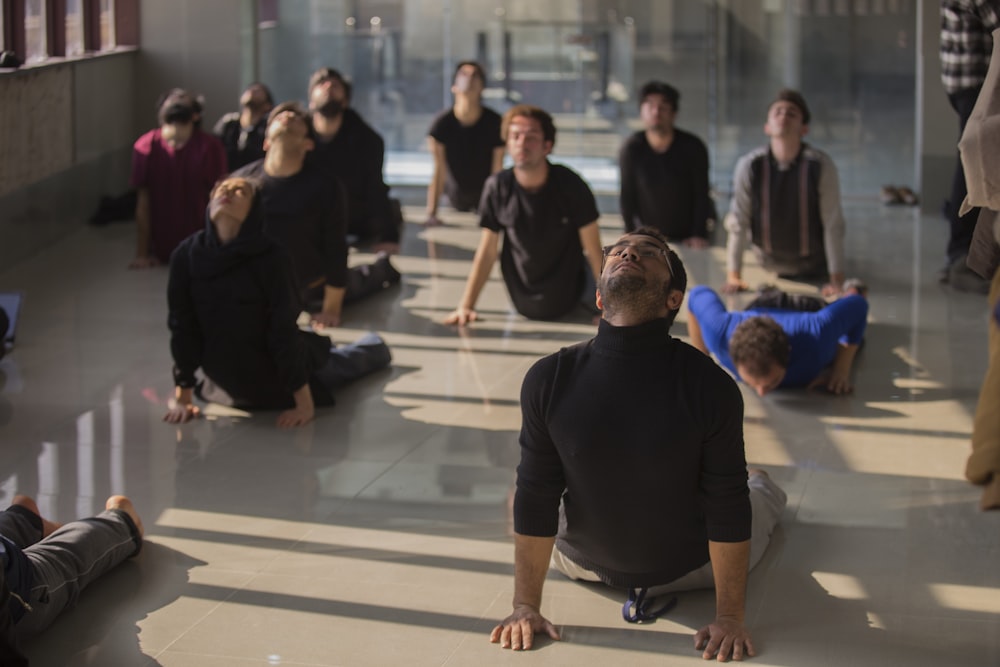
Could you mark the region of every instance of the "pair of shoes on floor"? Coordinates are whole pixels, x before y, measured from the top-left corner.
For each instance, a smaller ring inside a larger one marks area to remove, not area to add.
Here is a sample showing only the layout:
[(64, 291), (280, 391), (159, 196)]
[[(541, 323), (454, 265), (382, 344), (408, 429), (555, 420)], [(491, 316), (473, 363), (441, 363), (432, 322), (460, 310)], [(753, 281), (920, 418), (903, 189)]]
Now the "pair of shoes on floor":
[(902, 186), (885, 185), (881, 187), (880, 198), (884, 204), (893, 205), (907, 205), (912, 206), (918, 204), (918, 197), (910, 187)]
[(954, 289), (958, 291), (971, 293), (988, 294), (991, 281), (983, 278), (970, 268), (966, 264), (967, 255), (963, 255), (950, 264), (948, 271), (948, 278), (947, 283)]

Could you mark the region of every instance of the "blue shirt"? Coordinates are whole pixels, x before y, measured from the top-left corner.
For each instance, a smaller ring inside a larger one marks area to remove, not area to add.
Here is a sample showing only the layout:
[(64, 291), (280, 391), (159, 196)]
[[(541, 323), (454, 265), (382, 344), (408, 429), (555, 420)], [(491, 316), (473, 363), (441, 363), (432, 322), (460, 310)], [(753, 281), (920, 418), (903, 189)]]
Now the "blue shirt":
[(728, 351), (728, 342), (737, 326), (748, 318), (763, 315), (773, 318), (788, 335), (791, 348), (788, 369), (779, 387), (806, 387), (834, 360), (839, 344), (861, 344), (867, 323), (868, 304), (865, 298), (855, 295), (841, 298), (817, 312), (804, 312), (776, 309), (759, 309), (729, 312), (717, 294), (710, 287), (698, 286), (689, 291), (688, 309), (698, 321), (705, 345), (723, 366), (739, 377)]

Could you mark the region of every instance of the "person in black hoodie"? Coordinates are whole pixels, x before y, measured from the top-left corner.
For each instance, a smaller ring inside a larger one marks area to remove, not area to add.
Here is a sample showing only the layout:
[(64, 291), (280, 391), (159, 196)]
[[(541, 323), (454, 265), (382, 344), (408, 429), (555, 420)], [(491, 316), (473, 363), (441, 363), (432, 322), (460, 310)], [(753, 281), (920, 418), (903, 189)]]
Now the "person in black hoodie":
[[(332, 405), (334, 388), (388, 365), (391, 358), (387, 345), (373, 332), (353, 344), (335, 349), (329, 338), (298, 329), (296, 321), (301, 309), (290, 262), (283, 249), (263, 233), (263, 213), (257, 184), (244, 178), (232, 177), (216, 185), (207, 209), (205, 229), (184, 240), (171, 257), (168, 298), (176, 400), (163, 420), (173, 423), (185, 422), (201, 413), (193, 400), (196, 389), (200, 398), (246, 409), (284, 409), (277, 419), (280, 427), (295, 427), (311, 421), (315, 405)], [(199, 383), (195, 375), (199, 367), (207, 378)]]

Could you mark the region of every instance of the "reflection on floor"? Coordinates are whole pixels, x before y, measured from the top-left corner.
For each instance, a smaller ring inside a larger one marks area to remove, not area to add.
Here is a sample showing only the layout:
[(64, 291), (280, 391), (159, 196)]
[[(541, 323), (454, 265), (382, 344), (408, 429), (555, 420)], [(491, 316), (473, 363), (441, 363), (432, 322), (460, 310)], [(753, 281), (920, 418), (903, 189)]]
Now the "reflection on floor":
[[(611, 664), (703, 664), (690, 635), (714, 613), (712, 592), (685, 593), (667, 618), (638, 628), (621, 622), (619, 594), (549, 575), (543, 611), (562, 628), (564, 640), (515, 657), (487, 642), (490, 627), (508, 612), (512, 589), (512, 548), (507, 506), (517, 460), (518, 392), (523, 373), (537, 357), (592, 335), (589, 323), (536, 323), (512, 315), (500, 280), (488, 283), (481, 301), (485, 321), (460, 333), (439, 323), (460, 297), (478, 235), (472, 217), (445, 214), (448, 226), (427, 230), (407, 225), (399, 288), (352, 309), (333, 339), (344, 342), (371, 328), (383, 333), (395, 352), (394, 367), (340, 394), (338, 406), (297, 432), (277, 431), (274, 414), (219, 415), (177, 429), (160, 421), (171, 389), (164, 302), (166, 271), (127, 272), (134, 232), (126, 225), (82, 230), (0, 274), (0, 289), (26, 292), (17, 347), (0, 365), (0, 502), (17, 492), (35, 495), (44, 513), (60, 521), (95, 512), (110, 493), (129, 493), (144, 517), (149, 537), (143, 553), (88, 590), (79, 605), (28, 650), (37, 665), (370, 665)], [(1000, 516), (979, 513), (977, 493), (962, 480), (974, 407), (985, 361), (986, 306), (983, 297), (953, 293), (934, 282), (945, 232), (943, 223), (907, 209), (880, 209), (872, 202), (848, 210), (850, 272), (872, 285), (872, 321), (851, 397), (789, 392), (760, 399), (745, 390), (747, 459), (769, 471), (789, 492), (789, 505), (768, 554), (750, 577), (747, 616), (759, 653), (754, 664), (793, 667), (820, 665), (997, 665), (1000, 657)], [(723, 277), (723, 250), (719, 242), (711, 250), (683, 252), (693, 281), (718, 285)], [(602, 219), (603, 237), (613, 239), (622, 225), (619, 218)], [(766, 278), (750, 268), (751, 283)], [(683, 317), (674, 333), (686, 336)]]

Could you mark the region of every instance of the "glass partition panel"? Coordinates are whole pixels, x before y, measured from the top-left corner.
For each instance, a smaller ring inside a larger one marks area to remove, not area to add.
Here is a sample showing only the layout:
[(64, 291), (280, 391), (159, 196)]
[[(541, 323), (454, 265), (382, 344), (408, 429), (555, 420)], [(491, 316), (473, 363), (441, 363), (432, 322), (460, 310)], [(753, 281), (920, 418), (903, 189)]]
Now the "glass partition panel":
[(617, 147), (628, 134), (639, 129), (636, 90), (649, 79), (666, 80), (682, 92), (678, 125), (702, 137), (709, 145), (713, 185), (728, 192), (737, 156), (767, 141), (762, 129), (769, 100), (784, 85), (802, 90), (814, 115), (806, 140), (829, 153), (838, 164), (843, 190), (849, 195), (873, 196), (881, 183), (913, 184), (916, 56), (914, 0), (592, 0), (545, 2), (522, 0), (267, 0), (259, 31), (259, 79), (270, 85), (279, 99), (305, 99), (308, 75), (319, 66), (333, 66), (354, 80), (353, 106), (384, 135), (387, 147), (387, 175), (392, 182), (418, 184), (430, 178), (430, 158), (424, 143), (432, 117), (451, 104), (451, 75), (458, 61), (476, 59), (487, 69), (486, 104), (501, 112), (519, 100), (539, 105), (555, 115), (559, 132), (554, 157), (578, 167), (599, 191), (617, 192)]

